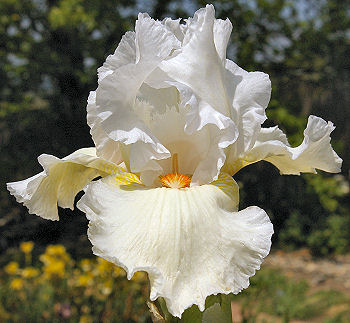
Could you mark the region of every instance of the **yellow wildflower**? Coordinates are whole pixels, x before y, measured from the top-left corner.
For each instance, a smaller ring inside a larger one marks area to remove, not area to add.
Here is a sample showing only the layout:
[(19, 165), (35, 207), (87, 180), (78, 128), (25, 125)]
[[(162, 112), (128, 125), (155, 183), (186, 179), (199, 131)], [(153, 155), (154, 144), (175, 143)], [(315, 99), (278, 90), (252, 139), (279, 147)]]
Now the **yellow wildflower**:
[(146, 272), (140, 271), (139, 271), (135, 272), (135, 273), (131, 279), (131, 280), (139, 283), (144, 282), (147, 280), (147, 276)]
[(117, 266), (114, 266), (113, 271), (115, 276), (118, 277), (122, 277), (126, 276), (126, 274), (125, 270)]
[(109, 295), (112, 291), (112, 285), (113, 285), (111, 280), (107, 280), (103, 282), (103, 285), (101, 291), (103, 295)]
[(28, 254), (32, 252), (34, 245), (35, 244), (31, 241), (26, 241), (28, 242), (22, 242), (20, 245), (20, 249), (23, 253)]
[(21, 273), (22, 277), (25, 278), (29, 279), (37, 276), (40, 274), (40, 271), (37, 269), (33, 267), (27, 267), (23, 269)]
[(78, 278), (78, 285), (81, 286), (89, 286), (87, 285), (91, 284), (92, 280), (92, 276), (88, 274), (83, 274), (85, 275), (80, 275)]
[(93, 321), (92, 317), (88, 315), (82, 315), (80, 318), (79, 323), (92, 323)]
[(48, 247), (47, 245), (46, 251), (45, 253), (52, 256), (56, 256), (58, 255), (62, 256), (67, 255), (65, 247), (62, 245), (49, 245)]
[(111, 271), (114, 266), (112, 263), (102, 258), (98, 258), (97, 261), (98, 259), (97, 269), (98, 271), (101, 275)]
[(80, 266), (82, 269), (82, 270), (86, 272), (86, 271), (90, 271), (92, 267), (92, 261), (89, 259), (83, 259), (82, 261), (81, 259)]
[(45, 276), (49, 278), (54, 277), (58, 277), (63, 278), (65, 274), (65, 264), (64, 262), (60, 260), (56, 260), (56, 261), (49, 262), (48, 264), (45, 264), (43, 270), (45, 274)]
[(6, 265), (4, 269), (6, 273), (10, 275), (14, 275), (18, 272), (19, 266), (17, 262), (12, 261)]
[(10, 288), (13, 290), (19, 290), (23, 288), (24, 282), (21, 278), (16, 278), (12, 280), (11, 280), (10, 284)]

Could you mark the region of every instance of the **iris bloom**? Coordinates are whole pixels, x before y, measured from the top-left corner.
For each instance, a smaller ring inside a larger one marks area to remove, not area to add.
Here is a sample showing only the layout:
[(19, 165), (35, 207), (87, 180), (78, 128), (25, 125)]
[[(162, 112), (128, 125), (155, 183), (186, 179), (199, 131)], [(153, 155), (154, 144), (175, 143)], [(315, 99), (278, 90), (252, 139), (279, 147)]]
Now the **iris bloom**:
[(314, 116), (309, 117), (302, 144), (295, 148), (290, 147), (286, 137), (278, 127), (261, 128), (266, 118), (265, 111), (270, 98), (271, 86), (268, 75), (261, 72), (247, 72), (225, 57), (232, 26), (229, 20), (215, 19), (214, 6), (208, 5), (181, 24), (179, 20), (166, 19), (157, 22), (145, 14), (139, 14), (134, 32), (127, 32), (114, 52), (98, 70), (98, 87), (88, 97), (87, 119), (96, 148), (83, 148), (62, 159), (49, 155), (41, 155), (38, 159), (44, 171), (26, 180), (7, 184), (10, 192), (33, 213), (47, 219), (58, 220), (57, 206), (73, 208), (74, 196), (85, 187), (85, 194), (78, 203), (78, 208), (86, 213), (89, 223), (88, 235), (95, 254), (126, 269), (129, 280), (136, 271), (145, 271), (149, 274), (152, 300), (163, 297), (171, 314), (180, 317), (184, 310), (194, 304), (204, 311), (206, 296), (213, 294), (238, 293), (249, 285), (249, 277), (253, 275), (270, 249), (273, 227), (265, 211), (255, 206), (238, 211), (238, 186), (232, 176), (244, 166), (263, 160), (273, 164), (284, 174), (314, 173), (316, 168), (329, 172), (340, 172), (341, 160), (330, 146), (330, 134), (334, 128), (333, 124)]

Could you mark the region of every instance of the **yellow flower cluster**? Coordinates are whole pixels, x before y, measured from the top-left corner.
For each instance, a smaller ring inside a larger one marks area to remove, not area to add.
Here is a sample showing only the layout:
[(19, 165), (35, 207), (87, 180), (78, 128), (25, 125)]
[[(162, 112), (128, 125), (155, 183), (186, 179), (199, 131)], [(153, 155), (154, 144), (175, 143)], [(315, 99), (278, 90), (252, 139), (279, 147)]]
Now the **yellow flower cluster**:
[(29, 242), (22, 242), (20, 245), (20, 249), (23, 253), (28, 254), (30, 254), (32, 251), (34, 247), (34, 243), (31, 241), (27, 241)]
[(39, 259), (43, 262), (44, 266), (43, 267), (44, 277), (49, 279), (54, 278), (64, 278), (66, 271), (66, 266), (71, 263), (70, 257), (66, 251), (65, 247), (61, 245), (49, 245), (46, 249), (45, 253), (41, 255)]
[[(87, 323), (96, 321), (96, 315), (105, 317), (108, 322), (108, 316), (116, 315), (123, 321), (136, 320), (146, 314), (148, 309), (140, 306), (148, 292), (147, 275), (143, 272), (137, 272), (129, 283), (124, 270), (101, 258), (84, 259), (74, 262), (63, 245), (49, 245), (43, 254), (39, 255), (39, 262), (37, 258), (32, 259), (32, 253), (34, 249), (34, 242), (25, 242), (19, 245), (19, 252), (15, 259), (4, 266), (0, 274), (0, 284), (9, 289), (5, 296), (11, 298), (11, 294), (16, 295), (14, 299), (19, 299), (23, 302), (39, 302), (38, 308), (44, 309), (37, 318), (30, 321), (58, 321), (62, 318), (68, 318), (75, 322)], [(110, 311), (111, 299), (115, 299), (113, 304), (120, 304), (119, 314), (114, 310)], [(11, 308), (7, 314), (6, 319), (11, 316), (10, 312), (16, 313)], [(23, 321), (30, 320), (24, 315), (33, 315), (23, 313)], [(0, 306), (0, 322), (4, 318)], [(22, 314), (23, 309), (19, 308), (17, 312)], [(132, 306), (136, 306), (138, 310), (131, 310)], [(62, 302), (62, 298), (68, 302)]]

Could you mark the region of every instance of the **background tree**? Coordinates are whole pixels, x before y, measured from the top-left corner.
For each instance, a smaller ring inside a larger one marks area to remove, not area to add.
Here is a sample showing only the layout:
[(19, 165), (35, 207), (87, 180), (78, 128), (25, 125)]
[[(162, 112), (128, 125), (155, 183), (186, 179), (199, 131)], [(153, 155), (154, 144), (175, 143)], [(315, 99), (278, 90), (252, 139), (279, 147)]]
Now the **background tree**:
[[(195, 11), (209, 2), (198, 0), (157, 0), (153, 1), (107, 0), (102, 2), (85, 0), (2, 0), (0, 4), (0, 61), (0, 145), (1, 149), (0, 174), (1, 187), (0, 198), (0, 251), (22, 240), (34, 239), (43, 244), (63, 241), (73, 252), (91, 254), (86, 236), (87, 222), (81, 212), (59, 209), (64, 221), (56, 222), (46, 221), (34, 216), (28, 216), (26, 209), (17, 204), (5, 189), (5, 183), (29, 177), (41, 170), (35, 158), (43, 152), (62, 157), (81, 147), (91, 146), (92, 142), (86, 122), (86, 101), (89, 91), (96, 89), (97, 79), (96, 70), (115, 49), (122, 35), (133, 28), (138, 11), (146, 11), (155, 18), (192, 16)], [(272, 99), (267, 112), (270, 120), (265, 126), (279, 124), (291, 137), (291, 145), (300, 144), (308, 114), (314, 114), (333, 121), (338, 128), (333, 135), (336, 150), (344, 158), (343, 175), (301, 176), (278, 176), (277, 170), (267, 163), (252, 165), (240, 172), (237, 177), (241, 185), (241, 206), (258, 205), (268, 211), (277, 230), (274, 238), (279, 245), (291, 247), (309, 246), (317, 253), (342, 252), (349, 251), (350, 232), (349, 177), (350, 160), (346, 155), (350, 148), (349, 76), (350, 72), (350, 2), (337, 0), (317, 1), (256, 0), (252, 1), (230, 0), (210, 1), (215, 5), (217, 17), (232, 20), (233, 28), (228, 56), (247, 70), (259, 70), (270, 74), (273, 86)]]

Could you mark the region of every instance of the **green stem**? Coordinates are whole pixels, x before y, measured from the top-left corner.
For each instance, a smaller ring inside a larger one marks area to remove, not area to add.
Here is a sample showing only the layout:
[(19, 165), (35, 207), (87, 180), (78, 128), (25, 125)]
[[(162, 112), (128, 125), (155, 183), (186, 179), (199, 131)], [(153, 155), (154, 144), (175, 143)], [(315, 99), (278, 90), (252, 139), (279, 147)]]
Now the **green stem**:
[(231, 303), (231, 299), (229, 295), (226, 295), (222, 294), (221, 296), (221, 300), (220, 304), (222, 312), (225, 318), (225, 322), (230, 323), (232, 323), (232, 316)]
[(175, 317), (172, 316), (169, 312), (167, 308), (166, 303), (164, 299), (165, 298), (159, 297), (158, 300), (159, 303), (164, 316), (164, 317), (168, 323), (175, 323), (179, 322), (179, 319)]

